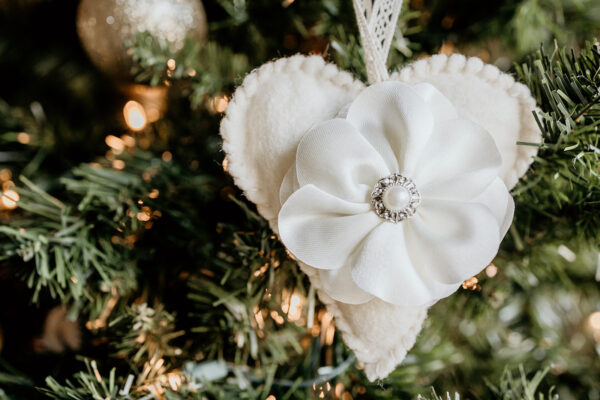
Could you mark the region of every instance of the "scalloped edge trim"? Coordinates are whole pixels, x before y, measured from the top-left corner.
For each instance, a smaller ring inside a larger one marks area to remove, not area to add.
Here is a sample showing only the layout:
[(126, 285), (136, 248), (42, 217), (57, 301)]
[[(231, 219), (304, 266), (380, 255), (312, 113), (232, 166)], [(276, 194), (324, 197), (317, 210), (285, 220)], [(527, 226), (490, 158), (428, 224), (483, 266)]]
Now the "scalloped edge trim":
[(369, 346), (364, 343), (362, 339), (354, 334), (352, 327), (348, 324), (338, 306), (337, 301), (332, 299), (322, 288), (322, 284), (316, 269), (298, 261), (301, 269), (309, 278), (311, 282), (315, 287), (320, 300), (325, 304), (329, 312), (334, 316), (338, 330), (342, 331), (343, 338), (348, 347), (353, 350), (358, 360), (364, 363), (364, 370), (368, 379), (372, 382), (378, 379), (385, 379), (404, 359), (408, 351), (412, 348), (421, 329), (426, 316), (428, 307), (422, 307), (421, 311), (416, 319), (416, 323), (412, 323), (407, 333), (397, 341), (398, 346), (390, 349), (384, 349), (387, 353), (378, 357), (375, 361), (366, 362), (361, 360), (366, 360), (373, 357), (373, 351)]
[[(335, 65), (327, 62), (320, 56), (315, 55), (307, 56), (298, 54), (287, 58), (282, 58), (266, 63), (249, 73), (244, 79), (243, 83), (236, 90), (228, 106), (224, 117), (221, 122), (220, 133), (223, 140), (222, 147), (226, 154), (229, 162), (228, 167), (228, 172), (234, 179), (235, 184), (243, 190), (247, 198), (256, 204), (261, 214), (266, 217), (273, 229), (277, 232), (276, 222), (278, 213), (270, 207), (264, 204), (268, 201), (263, 193), (264, 189), (255, 185), (252, 172), (245, 168), (243, 160), (238, 160), (236, 152), (237, 148), (233, 143), (238, 137), (247, 135), (246, 112), (250, 101), (260, 88), (262, 83), (272, 78), (273, 74), (290, 74), (303, 73), (310, 76), (319, 81), (328, 81), (333, 85), (351, 92), (358, 92), (364, 89), (364, 84), (355, 78), (348, 72), (342, 71)], [(230, 157), (232, 149), (235, 156)]]
[[(520, 124), (519, 141), (534, 143), (540, 143), (542, 136), (531, 112), (539, 110), (527, 86), (515, 80), (511, 75), (501, 72), (496, 66), (484, 63), (481, 59), (474, 57), (468, 58), (460, 54), (453, 54), (449, 56), (442, 54), (437, 54), (428, 58), (416, 61), (395, 72), (390, 76), (390, 80), (397, 80), (401, 82), (409, 83), (416, 78), (425, 78), (432, 75), (457, 74), (472, 75), (493, 87), (506, 92), (509, 96), (517, 98), (520, 108)], [(517, 184), (519, 180), (527, 171), (534, 160), (534, 156), (538, 153), (538, 148), (533, 146), (518, 145), (517, 156), (512, 168), (506, 178), (505, 183), (510, 190)]]

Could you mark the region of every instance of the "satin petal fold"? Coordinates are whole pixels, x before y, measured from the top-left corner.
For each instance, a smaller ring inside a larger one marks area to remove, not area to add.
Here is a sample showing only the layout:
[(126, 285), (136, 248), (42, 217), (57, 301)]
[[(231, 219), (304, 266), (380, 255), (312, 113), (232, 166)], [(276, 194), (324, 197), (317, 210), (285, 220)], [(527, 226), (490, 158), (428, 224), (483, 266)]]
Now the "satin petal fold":
[(352, 253), (374, 227), (382, 222), (367, 203), (353, 203), (334, 196), (313, 185), (305, 185), (292, 194), (283, 205), (279, 215), (278, 227), (280, 236), (283, 242), (293, 255), (307, 265), (320, 269), (334, 269), (341, 268)]
[(512, 222), (514, 215), (514, 201), (502, 179), (498, 177), (473, 201), (482, 204), (489, 208), (492, 213), (496, 218), (500, 229), (500, 240), (502, 240), (506, 234)]
[(356, 284), (352, 278), (352, 263), (349, 261), (353, 258), (351, 256), (347, 263), (339, 269), (331, 270), (319, 270), (319, 275), (324, 289), (329, 296), (335, 300), (338, 301), (349, 304), (362, 304), (374, 298), (374, 295), (363, 290)]
[(439, 90), (429, 83), (420, 83), (412, 86), (412, 89), (419, 94), (419, 95), (427, 104), (430, 108), (434, 116), (436, 126), (441, 124), (448, 120), (453, 120), (459, 118), (456, 110), (448, 98), (443, 95)]
[(420, 160), (413, 178), (423, 197), (432, 198), (469, 201), (484, 191), (498, 175), (501, 165), (501, 156), (490, 134), (479, 126), (467, 120), (446, 121), (442, 126), (437, 126), (426, 147), (426, 156)]
[(413, 306), (429, 304), (432, 299), (437, 298), (436, 287), (427, 281), (427, 277), (421, 274), (417, 265), (412, 262), (406, 244), (405, 232), (402, 225), (383, 223), (371, 232), (358, 251), (353, 261), (352, 277), (357, 286), (364, 290), (389, 303), (407, 306)]
[(284, 176), (280, 189), (280, 202), (282, 206), (288, 198), (297, 190), (298, 190), (300, 186), (298, 180), (297, 181), (296, 163), (293, 163)]
[(368, 87), (360, 94), (350, 106), (346, 117), (383, 157), (390, 171), (411, 174), (423, 152), (434, 127), (434, 116), (427, 104), (416, 91), (409, 86), (401, 83), (388, 81)]
[(421, 204), (416, 215), (406, 221), (406, 245), (409, 250), (411, 260), (429, 280), (449, 284), (459, 283), (478, 273), (489, 264), (497, 253), (500, 243), (500, 227), (497, 219), (489, 208), (479, 203), (467, 203), (454, 201), (425, 199)]
[(362, 135), (356, 129), (352, 124), (343, 119), (334, 119), (316, 126), (303, 137), (297, 148), (296, 161), (297, 178), (300, 186), (312, 184), (329, 193), (346, 200), (354, 202), (367, 202), (375, 182), (382, 177), (390, 173), (381, 157)]

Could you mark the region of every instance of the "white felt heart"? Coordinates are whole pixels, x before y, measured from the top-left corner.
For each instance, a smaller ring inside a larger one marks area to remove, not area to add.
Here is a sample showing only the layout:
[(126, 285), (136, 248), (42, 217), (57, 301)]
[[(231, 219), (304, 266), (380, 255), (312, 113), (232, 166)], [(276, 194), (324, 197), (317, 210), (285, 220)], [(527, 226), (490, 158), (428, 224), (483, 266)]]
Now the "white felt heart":
[[(297, 55), (265, 64), (247, 76), (233, 96), (221, 125), (223, 147), (229, 161), (228, 170), (237, 184), (268, 221), (273, 230), (278, 233), (278, 215), (281, 209), (280, 189), (284, 177), (294, 162), (298, 145), (305, 134), (317, 124), (345, 114), (348, 106), (366, 86), (333, 65), (325, 63), (321, 57)], [(485, 65), (478, 59), (467, 59), (458, 55), (450, 57), (439, 55), (415, 63), (392, 75), (392, 79), (412, 84), (422, 82), (431, 83), (450, 100), (461, 117), (469, 119), (486, 128), (492, 136), (503, 157), (500, 175), (510, 189), (530, 166), (536, 147), (517, 146), (517, 141), (540, 142), (540, 136), (531, 113), (536, 104), (526, 87), (492, 66)], [(363, 304), (348, 304), (334, 300), (327, 294), (318, 270), (299, 261), (302, 269), (310, 278), (321, 300), (333, 315), (345, 341), (364, 365), (369, 380), (384, 378), (400, 363), (414, 343), (426, 316), (427, 306), (410, 307), (394, 305), (375, 298)]]
[(262, 216), (268, 220), (273, 230), (277, 232), (276, 220), (280, 209), (279, 188), (285, 174), (293, 161), (299, 140), (314, 124), (335, 117), (341, 108), (352, 100), (365, 86), (350, 74), (339, 70), (335, 65), (325, 63), (320, 56), (307, 57), (298, 55), (265, 64), (248, 75), (235, 93), (227, 108), (226, 115), (221, 124), (221, 134), (223, 138), (223, 148), (229, 160), (228, 169), (235, 182), (256, 205)]

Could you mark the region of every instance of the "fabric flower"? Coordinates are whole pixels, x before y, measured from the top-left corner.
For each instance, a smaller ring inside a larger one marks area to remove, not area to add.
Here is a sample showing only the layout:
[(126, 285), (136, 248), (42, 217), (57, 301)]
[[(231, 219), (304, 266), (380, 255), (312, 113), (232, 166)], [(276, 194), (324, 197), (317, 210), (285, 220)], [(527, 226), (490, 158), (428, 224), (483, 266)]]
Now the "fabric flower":
[(464, 280), (479, 272), (492, 261), (512, 220), (515, 205), (499, 174), (501, 156), (490, 134), (472, 121), (459, 118), (452, 104), (430, 84), (407, 85), (396, 82), (384, 82), (367, 87), (349, 106), (346, 117), (329, 120), (314, 127), (303, 137), (297, 148), (295, 162), (285, 176), (280, 192), (282, 206), (279, 216), (278, 229), (282, 241), (298, 260), (318, 270), (325, 292), (334, 300), (358, 305), (376, 297), (393, 304), (406, 306), (429, 305), (455, 291)]

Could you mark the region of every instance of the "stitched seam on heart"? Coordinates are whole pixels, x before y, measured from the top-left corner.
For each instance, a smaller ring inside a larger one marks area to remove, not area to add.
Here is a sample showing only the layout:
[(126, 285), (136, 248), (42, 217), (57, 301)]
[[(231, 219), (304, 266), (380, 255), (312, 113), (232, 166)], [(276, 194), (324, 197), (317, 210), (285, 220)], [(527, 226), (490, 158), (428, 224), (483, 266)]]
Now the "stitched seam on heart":
[[(496, 67), (485, 63), (477, 57), (466, 58), (464, 55), (454, 54), (449, 57), (443, 54), (437, 54), (427, 59), (419, 60), (392, 74), (391, 79), (409, 83), (414, 78), (425, 78), (432, 75), (449, 74), (468, 74), (477, 77), (494, 88), (504, 91), (510, 96), (515, 98), (519, 101), (520, 123), (519, 141), (538, 143), (541, 139), (541, 134), (530, 111), (539, 110), (527, 86), (514, 80), (512, 76), (502, 72)], [(512, 188), (526, 172), (533, 161), (533, 157), (537, 152), (537, 148), (530, 146), (518, 146), (516, 160), (507, 179), (507, 187)]]

